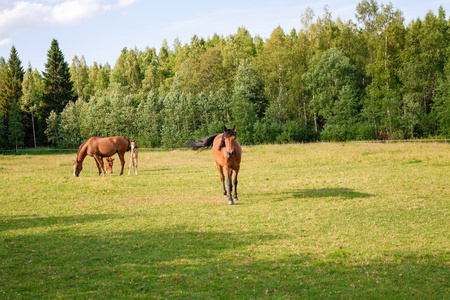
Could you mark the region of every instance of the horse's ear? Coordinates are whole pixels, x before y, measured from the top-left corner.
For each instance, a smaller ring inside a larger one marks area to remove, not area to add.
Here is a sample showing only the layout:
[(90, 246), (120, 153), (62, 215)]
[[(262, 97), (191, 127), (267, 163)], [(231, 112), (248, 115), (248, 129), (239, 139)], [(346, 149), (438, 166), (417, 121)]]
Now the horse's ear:
[(233, 134), (236, 135), (236, 126), (234, 125), (232, 129)]
[(224, 124), (223, 131), (224, 132), (228, 131), (227, 130), (227, 128)]

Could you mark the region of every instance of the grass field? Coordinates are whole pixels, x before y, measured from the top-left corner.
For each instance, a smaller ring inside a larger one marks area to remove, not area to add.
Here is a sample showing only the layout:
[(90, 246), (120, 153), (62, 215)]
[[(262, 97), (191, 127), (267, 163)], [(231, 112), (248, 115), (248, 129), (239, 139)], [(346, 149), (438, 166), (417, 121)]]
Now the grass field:
[(385, 144), (352, 143), (346, 144), (318, 143), (309, 144), (244, 147), (238, 189), (239, 201), (232, 207), (221, 194), (221, 186), (210, 150), (199, 153), (191, 151), (140, 152), (139, 176), (127, 176), (129, 159), (127, 152), (125, 176), (118, 177), (118, 163), (114, 167), (114, 174), (100, 177), (92, 157), (86, 157), (80, 177), (74, 178), (72, 161), (76, 154), (0, 156), (0, 298), (128, 299), (133, 298), (244, 299), (364, 298), (371, 299), (450, 299), (449, 271), (450, 145), (437, 143)]

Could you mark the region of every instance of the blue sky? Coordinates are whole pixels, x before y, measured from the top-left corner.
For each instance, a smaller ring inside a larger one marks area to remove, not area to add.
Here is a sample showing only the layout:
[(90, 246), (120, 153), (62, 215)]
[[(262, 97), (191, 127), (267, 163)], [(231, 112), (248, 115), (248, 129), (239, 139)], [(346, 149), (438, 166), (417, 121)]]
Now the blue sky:
[[(70, 65), (74, 56), (84, 56), (89, 66), (95, 61), (102, 64), (108, 62), (113, 68), (122, 48), (137, 48), (143, 51), (146, 46), (160, 48), (165, 38), (171, 47), (176, 37), (183, 43), (189, 43), (193, 35), (205, 38), (211, 37), (216, 33), (225, 36), (236, 33), (238, 28), (244, 26), (252, 36), (267, 38), (276, 27), (281, 26), (285, 32), (290, 32), (292, 28), (299, 30), (302, 26), (300, 20), (302, 14), (308, 6), (313, 9), (316, 17), (322, 15), (324, 6), (328, 6), (334, 20), (339, 17), (345, 21), (351, 20), (355, 21), (356, 5), (362, 0), (343, 0), (339, 1), (321, 0), (316, 1), (296, 0), (249, 0), (245, 1), (227, 0), (204, 0), (200, 1), (194, 0), (61, 0), (20, 1), (0, 0), (0, 56), (8, 60), (12, 45), (16, 47), (24, 69), (31, 63), (32, 67), (43, 71), (52, 39), (57, 40), (66, 60)], [(450, 13), (450, 0), (413, 1), (397, 0), (385, 1), (377, 0), (378, 5), (392, 3), (395, 9), (402, 10), (406, 24), (417, 18), (423, 19), (428, 11), (436, 13), (441, 4), (448, 17)]]

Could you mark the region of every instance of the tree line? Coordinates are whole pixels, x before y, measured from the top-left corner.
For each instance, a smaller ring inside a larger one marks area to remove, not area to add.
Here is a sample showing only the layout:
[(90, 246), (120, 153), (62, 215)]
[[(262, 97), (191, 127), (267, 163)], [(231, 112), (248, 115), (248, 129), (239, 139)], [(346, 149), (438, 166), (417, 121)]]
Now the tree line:
[(137, 139), (142, 147), (180, 147), (186, 140), (220, 132), (223, 125), (237, 125), (239, 141), (245, 144), (386, 139), (402, 139), (436, 137), (450, 137), (450, 21), (441, 5), (436, 16), (432, 11), (406, 25), (402, 12), (391, 5), (379, 4), (374, 0), (363, 0), (356, 7), (356, 22), (335, 20), (326, 6), (323, 15), (316, 17), (311, 9), (307, 8), (301, 17), (301, 29), (285, 33), (281, 27), (275, 28), (269, 38), (252, 37), (244, 27), (225, 37), (217, 35), (205, 39), (194, 35), (189, 43), (183, 45), (176, 39), (170, 48), (165, 40), (159, 50), (147, 47), (143, 50), (123, 48), (113, 68), (95, 63), (88, 67), (84, 56), (75, 56), (70, 66), (65, 60), (57, 41), (52, 40), (44, 73), (30, 67), (24, 71), (16, 49), (12, 47), (9, 59), (0, 58), (0, 148), (35, 147), (45, 145), (73, 149), (89, 137), (119, 135)]

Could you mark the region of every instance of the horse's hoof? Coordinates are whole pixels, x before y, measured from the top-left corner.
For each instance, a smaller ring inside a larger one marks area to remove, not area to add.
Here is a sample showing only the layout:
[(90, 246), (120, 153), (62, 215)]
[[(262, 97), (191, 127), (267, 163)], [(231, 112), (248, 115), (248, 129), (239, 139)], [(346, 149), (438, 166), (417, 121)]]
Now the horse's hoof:
[(234, 204), (233, 200), (230, 200), (228, 201), (229, 205), (233, 205)]
[(234, 201), (238, 201), (239, 200), (237, 196), (236, 198), (235, 196)]

